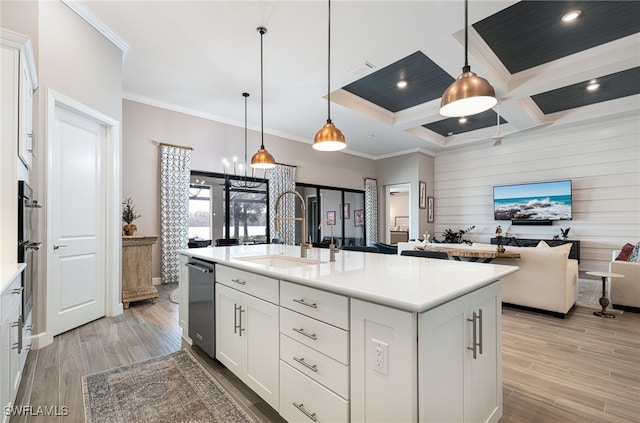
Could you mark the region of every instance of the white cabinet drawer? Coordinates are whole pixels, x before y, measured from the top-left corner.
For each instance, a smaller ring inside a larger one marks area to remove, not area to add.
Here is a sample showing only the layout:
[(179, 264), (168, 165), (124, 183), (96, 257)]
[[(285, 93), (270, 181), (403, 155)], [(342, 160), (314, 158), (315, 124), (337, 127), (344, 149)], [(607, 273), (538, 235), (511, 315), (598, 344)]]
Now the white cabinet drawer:
[(309, 423), (313, 422), (324, 423), (337, 423), (349, 421), (349, 402), (309, 378), (282, 361), (280, 361), (280, 376), (281, 382), (280, 403), (279, 414), (290, 423)]
[(12, 282), (5, 290), (1, 295), (0, 310), (0, 322), (4, 323), (5, 319), (6, 319), (9, 312), (13, 307), (14, 303), (22, 301), (21, 280), (21, 273), (16, 276)]
[(282, 306), (314, 318), (328, 323), (346, 330), (349, 329), (349, 322), (348, 297), (289, 282), (281, 281), (280, 305)]
[(285, 335), (280, 334), (280, 359), (284, 361), (304, 374), (330, 389), (344, 398), (349, 399), (349, 367), (303, 344), (292, 339)]
[(216, 282), (220, 283), (278, 305), (279, 295), (279, 281), (276, 279), (217, 264), (215, 273), (216, 275)]
[(349, 364), (349, 355), (348, 351), (349, 339), (348, 332), (314, 319), (281, 307), (280, 310), (280, 332), (314, 349), (339, 361), (344, 364)]

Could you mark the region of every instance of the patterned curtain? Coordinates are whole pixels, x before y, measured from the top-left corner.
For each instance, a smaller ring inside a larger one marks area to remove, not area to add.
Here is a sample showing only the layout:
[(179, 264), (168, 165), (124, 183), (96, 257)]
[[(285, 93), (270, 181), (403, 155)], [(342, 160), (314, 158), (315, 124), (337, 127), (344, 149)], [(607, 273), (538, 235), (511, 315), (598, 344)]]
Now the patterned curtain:
[[(296, 167), (281, 165), (277, 165), (275, 168), (269, 171), (269, 210), (271, 234), (271, 238), (279, 238), (283, 244), (291, 245), (295, 245), (295, 221), (284, 221), (280, 222), (280, 231), (275, 232), (275, 214), (276, 216), (275, 206), (277, 198), (282, 192), (289, 190), (295, 190)], [(279, 206), (280, 216), (294, 216), (295, 212), (295, 201), (297, 201), (294, 195), (289, 194), (282, 198)]]
[(171, 146), (160, 144), (161, 155), (160, 184), (161, 220), (161, 279), (163, 284), (177, 282), (179, 278), (179, 255), (176, 251), (188, 248), (189, 206), (189, 190), (191, 149)]
[(378, 198), (377, 179), (365, 178), (365, 215), (366, 241), (368, 246), (372, 242), (378, 242)]

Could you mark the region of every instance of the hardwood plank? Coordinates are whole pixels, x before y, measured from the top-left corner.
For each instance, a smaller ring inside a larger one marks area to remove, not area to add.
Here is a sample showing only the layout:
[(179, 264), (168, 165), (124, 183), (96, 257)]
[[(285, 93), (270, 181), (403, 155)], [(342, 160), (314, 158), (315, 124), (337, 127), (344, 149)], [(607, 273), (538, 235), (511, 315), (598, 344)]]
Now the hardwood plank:
[[(640, 409), (640, 314), (627, 312), (616, 314), (616, 319), (603, 319), (593, 315), (593, 309), (575, 306), (564, 320), (544, 314), (504, 307), (502, 315), (503, 399), (504, 410), (500, 423), (613, 422), (636, 422)], [(34, 422), (47, 421), (80, 422), (83, 415), (82, 397), (79, 385), (81, 376), (124, 364), (176, 351), (183, 347), (180, 328), (178, 324), (178, 305), (169, 301), (169, 296), (177, 284), (157, 286), (159, 297), (156, 304), (146, 301), (132, 304), (123, 315), (99, 320), (55, 337), (52, 345), (30, 353), (18, 396), (22, 405), (68, 405), (70, 416), (61, 419), (42, 417), (33, 418), (15, 417), (12, 422)], [(221, 364), (194, 347), (197, 357), (243, 407), (259, 422), (283, 422), (279, 415)]]

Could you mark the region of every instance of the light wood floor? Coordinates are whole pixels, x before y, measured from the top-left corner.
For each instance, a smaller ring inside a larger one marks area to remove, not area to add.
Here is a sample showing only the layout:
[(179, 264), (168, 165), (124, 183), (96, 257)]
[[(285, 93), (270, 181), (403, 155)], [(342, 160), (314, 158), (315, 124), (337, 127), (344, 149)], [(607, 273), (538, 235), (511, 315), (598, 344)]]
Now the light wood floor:
[[(577, 307), (565, 319), (504, 307), (503, 312), (503, 416), (500, 423), (549, 422), (634, 422), (640, 414), (640, 314), (626, 312), (613, 319), (604, 319), (594, 316), (589, 308)], [(69, 406), (69, 415), (62, 417), (13, 417), (10, 422), (84, 422), (81, 385), (81, 376), (179, 350), (182, 346), (177, 318), (178, 306), (167, 299), (175, 285), (159, 286), (160, 296), (157, 305), (148, 302), (133, 303), (122, 316), (100, 319), (54, 338), (53, 344), (29, 354), (15, 405), (44, 406)], [(262, 401), (225, 368), (195, 347), (196, 354), (237, 400), (260, 422), (281, 422), (276, 412)]]

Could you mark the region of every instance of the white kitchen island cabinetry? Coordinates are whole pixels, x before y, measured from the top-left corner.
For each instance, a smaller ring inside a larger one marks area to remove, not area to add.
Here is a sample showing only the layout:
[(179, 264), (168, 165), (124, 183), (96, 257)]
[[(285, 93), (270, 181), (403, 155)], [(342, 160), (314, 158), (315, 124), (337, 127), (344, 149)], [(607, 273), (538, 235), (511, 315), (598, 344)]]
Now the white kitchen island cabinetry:
[[(270, 295), (265, 299), (247, 293), (260, 293), (264, 288), (272, 289), (277, 299), (278, 289), (278, 280), (268, 278), (219, 265), (216, 269), (215, 302), (216, 358), (277, 411), (279, 403), (279, 378), (278, 374), (279, 350), (279, 306), (267, 300), (274, 298)], [(226, 285), (233, 284), (233, 288)]]
[[(183, 254), (216, 263), (216, 357), (270, 404), (288, 421), (347, 422), (497, 422), (502, 413), (500, 278), (519, 270), (514, 266), (494, 265), (344, 251), (330, 263), (328, 250), (316, 249), (307, 252), (307, 259), (299, 258), (299, 247), (280, 245), (256, 245), (184, 250)], [(264, 371), (257, 377), (249, 377), (244, 360), (254, 360)], [(259, 353), (253, 358), (251, 336), (257, 326), (260, 333)], [(279, 407), (276, 399), (279, 367)]]
[[(420, 402), (419, 400), (420, 423), (445, 423), (498, 422), (502, 410), (501, 377), (501, 350), (500, 346), (501, 316), (500, 288), (498, 283), (494, 283), (429, 311), (420, 314), (418, 321), (418, 367), (422, 369), (419, 382)], [(446, 383), (434, 383), (433, 380), (446, 380)]]

